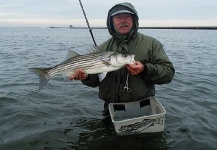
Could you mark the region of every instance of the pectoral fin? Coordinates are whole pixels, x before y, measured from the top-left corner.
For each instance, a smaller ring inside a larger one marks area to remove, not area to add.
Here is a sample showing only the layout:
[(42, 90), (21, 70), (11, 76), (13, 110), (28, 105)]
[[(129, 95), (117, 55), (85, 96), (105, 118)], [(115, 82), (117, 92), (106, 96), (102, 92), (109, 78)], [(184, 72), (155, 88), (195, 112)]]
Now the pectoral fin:
[(100, 83), (106, 76), (107, 74), (107, 72), (104, 72), (99, 74), (98, 75)]

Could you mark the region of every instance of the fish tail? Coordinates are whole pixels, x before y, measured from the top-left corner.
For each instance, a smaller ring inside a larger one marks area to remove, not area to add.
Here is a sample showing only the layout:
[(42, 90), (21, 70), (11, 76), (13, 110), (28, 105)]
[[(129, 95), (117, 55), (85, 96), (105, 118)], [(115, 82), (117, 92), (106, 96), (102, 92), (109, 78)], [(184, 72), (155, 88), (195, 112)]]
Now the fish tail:
[(29, 68), (29, 70), (33, 72), (37, 75), (38, 75), (40, 79), (39, 82), (39, 90), (41, 90), (47, 83), (50, 79), (51, 77), (46, 73), (47, 71), (47, 69), (37, 68)]

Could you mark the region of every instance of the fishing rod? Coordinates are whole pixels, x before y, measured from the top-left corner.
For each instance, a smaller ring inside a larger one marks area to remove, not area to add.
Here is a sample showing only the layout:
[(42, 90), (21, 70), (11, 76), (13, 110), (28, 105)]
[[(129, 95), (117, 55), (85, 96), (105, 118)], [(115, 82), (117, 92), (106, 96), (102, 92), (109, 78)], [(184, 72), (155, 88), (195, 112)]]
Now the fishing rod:
[(81, 0), (79, 0), (81, 8), (83, 12), (83, 14), (85, 18), (87, 25), (89, 29), (89, 31), (90, 33), (95, 46), (98, 47), (96, 43), (93, 35), (92, 30), (89, 24), (88, 20), (86, 16), (86, 14), (84, 10), (83, 6), (81, 2)]

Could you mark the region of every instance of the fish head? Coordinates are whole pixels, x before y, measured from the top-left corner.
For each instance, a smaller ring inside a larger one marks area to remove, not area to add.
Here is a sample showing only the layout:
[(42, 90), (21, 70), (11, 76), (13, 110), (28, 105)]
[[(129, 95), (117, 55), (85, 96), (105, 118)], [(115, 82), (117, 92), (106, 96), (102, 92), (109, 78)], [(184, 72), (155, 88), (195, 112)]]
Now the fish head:
[(125, 54), (116, 52), (111, 55), (110, 56), (109, 64), (111, 64), (113, 66), (118, 67), (122, 67), (126, 65), (127, 64), (134, 64), (135, 60), (134, 57), (136, 56), (131, 54)]

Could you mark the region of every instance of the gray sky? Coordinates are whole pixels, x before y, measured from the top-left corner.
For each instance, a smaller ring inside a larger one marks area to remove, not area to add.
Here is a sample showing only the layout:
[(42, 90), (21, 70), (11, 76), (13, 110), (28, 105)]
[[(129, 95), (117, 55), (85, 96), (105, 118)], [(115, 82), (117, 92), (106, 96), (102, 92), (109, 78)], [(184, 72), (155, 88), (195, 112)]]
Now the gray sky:
[[(139, 17), (140, 21), (140, 26), (217, 26), (217, 0), (129, 0), (122, 1), (124, 0), (81, 0), (82, 2), (90, 24), (90, 26), (106, 26), (106, 19), (108, 10), (117, 3), (126, 1), (132, 3), (138, 12)], [(87, 26), (78, 0), (0, 0), (0, 27), (48, 27), (52, 26), (67, 27), (70, 25), (77, 26)]]

